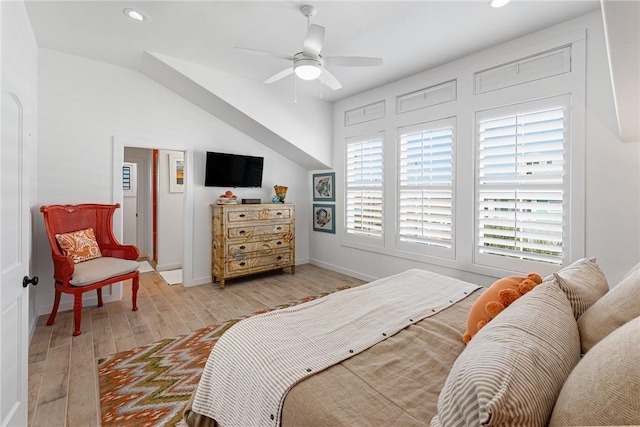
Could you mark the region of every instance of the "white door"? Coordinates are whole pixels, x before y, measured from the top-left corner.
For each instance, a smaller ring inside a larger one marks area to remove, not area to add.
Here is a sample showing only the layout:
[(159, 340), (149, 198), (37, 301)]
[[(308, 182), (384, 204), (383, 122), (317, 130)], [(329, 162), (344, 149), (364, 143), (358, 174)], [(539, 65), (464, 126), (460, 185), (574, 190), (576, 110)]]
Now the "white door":
[(139, 246), (137, 235), (138, 208), (137, 197), (137, 164), (124, 161), (123, 166), (123, 243), (127, 245), (134, 245)]
[(0, 376), (1, 380), (0, 399), (0, 426), (27, 426), (27, 401), (28, 339), (28, 328), (29, 286), (23, 288), (23, 278), (28, 277), (31, 252), (31, 219), (29, 207), (29, 170), (27, 162), (31, 155), (28, 142), (31, 118), (21, 99), (15, 94), (7, 91), (12, 86), (7, 87), (3, 78), (1, 125), (1, 166), (0, 180), (1, 184), (0, 217), (1, 243), (0, 250), (1, 273), (0, 278)]

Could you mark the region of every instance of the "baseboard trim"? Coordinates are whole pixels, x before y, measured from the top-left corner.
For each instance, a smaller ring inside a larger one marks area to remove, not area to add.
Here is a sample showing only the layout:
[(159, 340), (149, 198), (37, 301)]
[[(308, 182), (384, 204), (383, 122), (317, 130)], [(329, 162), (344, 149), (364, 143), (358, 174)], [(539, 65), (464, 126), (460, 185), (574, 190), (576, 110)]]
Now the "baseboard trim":
[(179, 269), (183, 268), (182, 263), (176, 263), (172, 264), (161, 264), (163, 265), (158, 264), (155, 269), (157, 272), (171, 270)]
[(332, 264), (317, 260), (311, 258), (310, 263), (314, 265), (331, 270), (335, 272), (343, 274), (363, 280), (370, 282), (379, 279), (379, 278), (364, 274), (353, 270), (343, 268)]

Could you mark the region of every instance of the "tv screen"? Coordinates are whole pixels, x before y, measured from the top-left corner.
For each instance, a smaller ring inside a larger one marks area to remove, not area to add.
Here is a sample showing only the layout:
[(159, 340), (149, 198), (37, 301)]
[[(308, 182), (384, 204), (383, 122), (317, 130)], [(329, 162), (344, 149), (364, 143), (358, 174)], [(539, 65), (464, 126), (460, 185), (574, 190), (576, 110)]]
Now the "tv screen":
[(264, 158), (251, 156), (231, 154), (215, 152), (207, 152), (206, 161), (205, 186), (212, 187), (261, 187)]

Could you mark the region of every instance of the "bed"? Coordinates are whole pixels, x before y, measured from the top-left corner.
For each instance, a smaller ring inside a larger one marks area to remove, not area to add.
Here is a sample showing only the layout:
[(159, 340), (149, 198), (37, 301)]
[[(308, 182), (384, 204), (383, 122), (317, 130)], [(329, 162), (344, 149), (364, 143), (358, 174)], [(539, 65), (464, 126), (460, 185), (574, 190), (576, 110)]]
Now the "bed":
[[(460, 336), (467, 328), (467, 316), (483, 289), (461, 281), (466, 293), (434, 311), (421, 320), (414, 319), (395, 333), (331, 365), (308, 374), (286, 386), (276, 414), (260, 413), (249, 422), (241, 416), (262, 405), (263, 396), (244, 391), (234, 376), (222, 380), (203, 379), (184, 412), (184, 420), (190, 427), (243, 425), (326, 426), (382, 425), (388, 426), (521, 425), (640, 424), (640, 374), (631, 362), (640, 349), (640, 264), (630, 271), (621, 282), (610, 291), (606, 279), (593, 259), (582, 259), (549, 277), (528, 294), (514, 303), (479, 332), (466, 347)], [(197, 396), (206, 382), (228, 382), (234, 385), (221, 393)], [(198, 398), (210, 404), (212, 399), (228, 399), (210, 412), (194, 405)], [(609, 348), (616, 345), (622, 357), (613, 372)], [(242, 377), (242, 363), (228, 355), (229, 362)], [(383, 279), (383, 287), (399, 279), (395, 277)], [(613, 317), (608, 309), (613, 303), (619, 308)], [(231, 417), (215, 416), (230, 409)], [(234, 409), (236, 400), (248, 400)], [(439, 276), (428, 272), (428, 281)], [(361, 306), (361, 295), (353, 298)], [(252, 361), (245, 366), (262, 366)], [(279, 379), (287, 375), (269, 374)], [(367, 292), (367, 284), (359, 292)]]

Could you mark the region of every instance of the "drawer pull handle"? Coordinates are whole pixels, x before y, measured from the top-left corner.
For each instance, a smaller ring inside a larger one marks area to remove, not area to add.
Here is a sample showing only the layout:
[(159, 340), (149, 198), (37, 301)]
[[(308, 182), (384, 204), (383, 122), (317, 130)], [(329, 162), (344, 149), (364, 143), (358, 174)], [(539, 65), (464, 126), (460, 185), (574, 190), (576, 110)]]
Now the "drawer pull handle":
[(282, 230), (282, 228), (283, 227), (279, 226), (275, 229), (280, 230)]
[(277, 259), (280, 260), (282, 259), (282, 256), (277, 256)]
[(275, 244), (280, 245), (283, 243), (280, 241), (279, 241)]
[(243, 246), (240, 246), (239, 249), (244, 250), (246, 248), (243, 244)]
[(239, 265), (242, 266), (246, 265), (246, 263), (244, 262), (240, 262)]
[(282, 212), (277, 212), (277, 214), (275, 215), (281, 216), (282, 214)]
[(247, 215), (243, 214), (240, 214), (239, 217), (241, 218), (243, 218)]
[(246, 231), (245, 230), (241, 230), (240, 229), (239, 234), (241, 234), (241, 235), (246, 233)]

